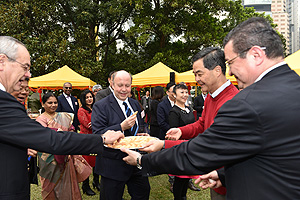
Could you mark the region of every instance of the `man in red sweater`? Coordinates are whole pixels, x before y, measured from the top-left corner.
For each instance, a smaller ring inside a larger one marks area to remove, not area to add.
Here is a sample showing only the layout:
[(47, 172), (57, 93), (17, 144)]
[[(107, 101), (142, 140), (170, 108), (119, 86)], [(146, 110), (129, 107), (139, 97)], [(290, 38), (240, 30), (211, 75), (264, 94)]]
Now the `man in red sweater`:
[[(166, 139), (170, 139), (169, 140), (154, 142), (143, 150), (144, 151), (151, 152), (161, 150), (165, 144), (165, 148), (169, 148), (185, 141), (184, 139), (190, 139), (195, 137), (203, 132), (210, 127), (221, 106), (226, 102), (234, 97), (238, 93), (238, 89), (226, 79), (226, 72), (225, 59), (224, 52), (220, 49), (216, 47), (208, 47), (199, 52), (194, 56), (192, 60), (193, 64), (193, 72), (195, 76), (195, 79), (201, 87), (202, 92), (207, 92), (208, 94), (205, 100), (204, 105), (204, 109), (201, 116), (198, 121), (192, 124), (187, 125), (183, 127), (170, 129), (166, 134)], [(211, 200), (225, 200), (226, 189), (225, 187), (221, 187), (213, 190), (211, 188)], [(181, 140), (177, 140), (180, 138)]]

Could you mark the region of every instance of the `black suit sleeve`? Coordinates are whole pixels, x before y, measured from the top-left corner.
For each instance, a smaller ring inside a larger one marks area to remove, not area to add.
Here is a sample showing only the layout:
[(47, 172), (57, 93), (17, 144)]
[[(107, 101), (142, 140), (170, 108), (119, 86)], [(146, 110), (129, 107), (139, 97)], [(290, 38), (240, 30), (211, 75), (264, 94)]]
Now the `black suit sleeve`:
[(199, 135), (195, 138), (169, 149), (145, 155), (142, 158), (142, 164), (144, 173), (157, 174), (171, 173), (174, 174), (188, 174), (190, 175), (203, 174), (227, 165), (233, 164), (256, 154), (262, 149), (264, 137), (260, 118), (256, 111), (245, 102), (241, 100), (231, 100), (224, 104), (219, 111), (213, 124), (204, 133)]
[(226, 187), (225, 178), (225, 172), (224, 168), (219, 169), (217, 170), (218, 176), (222, 184), (222, 186)]
[(12, 144), (18, 146), (27, 148), (31, 148), (39, 151), (54, 154), (87, 154), (94, 153), (101, 154), (103, 149), (103, 145), (101, 136), (95, 135), (90, 135), (80, 134), (72, 132), (57, 132), (48, 128), (43, 127), (39, 123), (34, 120), (30, 119), (27, 115), (23, 105), (16, 101), (13, 97), (5, 99), (2, 96), (0, 99), (0, 108), (1, 112), (0, 119), (0, 126), (1, 132), (0, 137), (0, 141)]

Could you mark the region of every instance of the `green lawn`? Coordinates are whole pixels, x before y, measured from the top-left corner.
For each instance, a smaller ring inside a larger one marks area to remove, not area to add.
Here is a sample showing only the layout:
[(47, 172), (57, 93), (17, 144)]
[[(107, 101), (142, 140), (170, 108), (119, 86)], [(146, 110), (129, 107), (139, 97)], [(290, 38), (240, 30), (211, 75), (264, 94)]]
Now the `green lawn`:
[[(169, 200), (173, 199), (173, 196), (169, 189), (170, 184), (169, 184), (167, 175), (159, 175), (161, 176), (150, 177), (149, 179), (151, 187), (150, 200), (159, 200), (157, 199), (165, 200)], [(202, 190), (198, 192), (188, 190), (188, 194), (187, 199), (190, 200), (208, 200), (210, 199), (209, 190)], [(31, 200), (41, 200), (41, 190), (40, 186), (32, 185), (31, 186)], [(96, 195), (91, 197), (86, 195), (82, 195), (82, 199), (87, 200), (99, 200), (99, 192), (94, 190), (96, 193)], [(127, 191), (125, 191), (124, 196), (124, 200), (130, 200), (130, 196), (128, 195)], [(80, 189), (81, 187), (81, 182), (80, 184)]]

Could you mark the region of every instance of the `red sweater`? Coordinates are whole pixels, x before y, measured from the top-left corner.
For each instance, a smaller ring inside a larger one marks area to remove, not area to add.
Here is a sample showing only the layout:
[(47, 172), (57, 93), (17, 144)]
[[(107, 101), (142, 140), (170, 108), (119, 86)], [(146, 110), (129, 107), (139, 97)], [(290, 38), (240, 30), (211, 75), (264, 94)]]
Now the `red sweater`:
[[(179, 128), (182, 132), (182, 134), (181, 139), (190, 139), (195, 137), (202, 133), (213, 124), (215, 116), (216, 116), (220, 108), (223, 104), (229, 100), (230, 100), (239, 92), (237, 88), (232, 84), (231, 84), (227, 87), (220, 93), (214, 98), (213, 98), (208, 94), (205, 100), (204, 104), (204, 108), (201, 116), (198, 121), (195, 122), (182, 127)], [(165, 140), (165, 148), (169, 148), (173, 146), (177, 145), (185, 141), (185, 140), (176, 140), (178, 141)], [(225, 195), (226, 193), (226, 188), (224, 187), (219, 187), (221, 188), (213, 189), (220, 194)]]

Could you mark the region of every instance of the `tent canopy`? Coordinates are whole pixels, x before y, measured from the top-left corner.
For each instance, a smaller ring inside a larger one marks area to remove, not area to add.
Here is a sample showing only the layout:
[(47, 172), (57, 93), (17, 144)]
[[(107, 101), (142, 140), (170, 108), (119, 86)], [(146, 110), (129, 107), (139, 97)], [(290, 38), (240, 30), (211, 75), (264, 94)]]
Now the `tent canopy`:
[(58, 89), (62, 88), (64, 83), (66, 82), (70, 82), (71, 83), (73, 88), (78, 89), (83, 89), (91, 87), (96, 84), (95, 82), (77, 73), (71, 69), (66, 65), (52, 72), (38, 77), (32, 78), (30, 79), (29, 83), (29, 87), (34, 88), (56, 89)]
[(174, 72), (175, 74), (175, 78), (178, 74), (179, 73), (175, 71), (165, 65), (161, 62), (160, 62), (144, 71), (132, 76), (133, 77), (132, 86), (135, 87), (140, 87), (159, 86), (157, 85), (164, 86), (170, 82), (170, 72)]
[[(183, 82), (184, 82), (188, 85), (189, 85), (193, 86), (197, 84), (195, 80), (195, 77), (193, 73), (193, 70), (190, 70), (182, 73), (178, 73), (180, 74), (176, 75), (176, 83)], [(234, 76), (229, 76), (228, 71), (227, 69), (226, 71), (226, 78), (230, 80), (234, 85), (237, 85), (237, 82)]]

